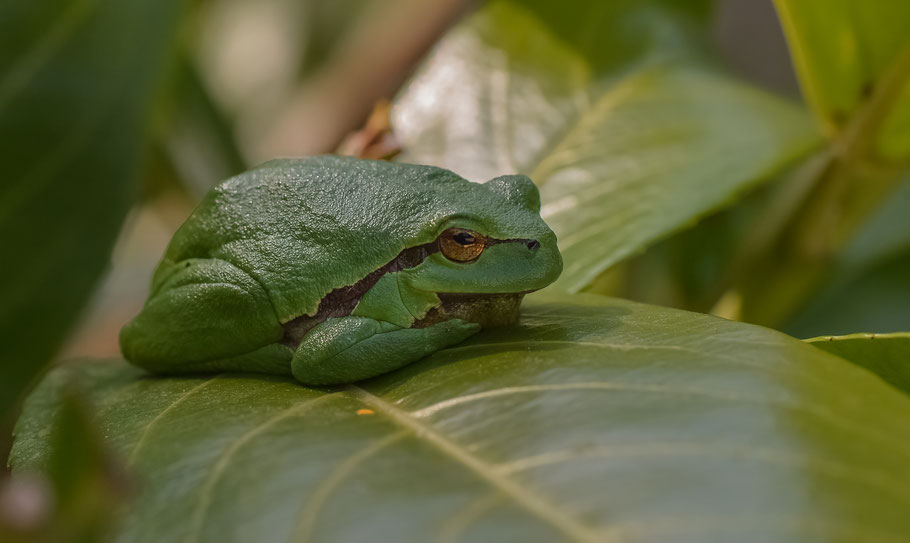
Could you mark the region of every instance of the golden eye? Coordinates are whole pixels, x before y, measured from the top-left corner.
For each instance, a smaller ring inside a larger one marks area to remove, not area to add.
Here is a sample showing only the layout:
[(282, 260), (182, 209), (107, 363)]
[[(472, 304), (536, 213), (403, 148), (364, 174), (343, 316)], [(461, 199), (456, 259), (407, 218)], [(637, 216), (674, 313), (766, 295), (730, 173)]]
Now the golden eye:
[(439, 236), (437, 241), (440, 252), (450, 260), (458, 262), (469, 262), (477, 259), (481, 254), (485, 247), (485, 239), (483, 235), (471, 230), (453, 227), (446, 230)]

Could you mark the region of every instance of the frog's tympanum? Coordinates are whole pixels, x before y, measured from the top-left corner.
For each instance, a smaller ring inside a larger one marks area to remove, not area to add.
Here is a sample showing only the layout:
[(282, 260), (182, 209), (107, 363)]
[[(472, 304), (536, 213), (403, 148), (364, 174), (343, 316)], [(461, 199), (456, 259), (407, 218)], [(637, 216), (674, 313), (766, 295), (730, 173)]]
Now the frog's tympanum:
[(435, 167), (328, 156), (301, 159), (271, 161), (226, 181), (212, 190), (174, 236), (153, 278), (150, 294), (140, 314), (122, 329), (120, 339), (123, 354), (130, 362), (155, 373), (250, 371), (289, 375), (308, 385), (344, 384), (388, 372), (464, 340), (484, 327), (515, 322), (522, 295), (554, 282), (563, 267), (554, 234), (541, 218), (539, 193), (527, 176), (505, 175), (482, 184), (470, 182), (449, 171)]

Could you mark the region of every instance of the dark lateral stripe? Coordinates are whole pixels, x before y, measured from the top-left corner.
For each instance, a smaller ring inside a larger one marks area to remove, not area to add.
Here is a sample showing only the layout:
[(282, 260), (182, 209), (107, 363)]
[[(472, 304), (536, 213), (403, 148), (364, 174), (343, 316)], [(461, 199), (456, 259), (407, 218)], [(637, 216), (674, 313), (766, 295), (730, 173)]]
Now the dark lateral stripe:
[(306, 333), (316, 325), (330, 318), (347, 316), (351, 314), (364, 294), (368, 291), (380, 280), (383, 275), (414, 267), (420, 264), (430, 255), (438, 251), (436, 241), (405, 249), (390, 262), (374, 271), (352, 285), (339, 287), (333, 290), (324, 297), (320, 303), (316, 314), (311, 316), (303, 315), (284, 324), (285, 333), (281, 343), (296, 348)]
[[(349, 316), (356, 307), (363, 295), (373, 287), (385, 274), (415, 267), (422, 263), (427, 257), (439, 251), (437, 241), (427, 243), (405, 249), (389, 263), (372, 272), (362, 279), (351, 285), (339, 287), (333, 290), (322, 299), (314, 316), (303, 315), (283, 324), (285, 332), (282, 343), (292, 348), (296, 348), (310, 329), (330, 318)], [(519, 243), (530, 244), (536, 240), (515, 238), (502, 240), (488, 237), (484, 239), (486, 247), (503, 243)]]

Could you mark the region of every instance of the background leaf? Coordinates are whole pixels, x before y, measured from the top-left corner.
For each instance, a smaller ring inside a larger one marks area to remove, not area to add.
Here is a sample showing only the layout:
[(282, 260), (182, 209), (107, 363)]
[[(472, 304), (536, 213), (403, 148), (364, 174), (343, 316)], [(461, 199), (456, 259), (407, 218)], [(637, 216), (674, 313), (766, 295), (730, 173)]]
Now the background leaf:
[(835, 133), (842, 131), (863, 105), (875, 93), (890, 70), (903, 79), (892, 91), (892, 101), (896, 104), (879, 137), (865, 143), (879, 146), (878, 152), (891, 159), (907, 158), (910, 152), (910, 88), (907, 84), (906, 72), (910, 67), (910, 38), (907, 33), (907, 26), (910, 21), (910, 4), (902, 0), (882, 0), (875, 2), (832, 2), (825, 0), (774, 0), (789, 41), (792, 54), (805, 96), (819, 118)]
[(109, 253), (135, 191), (135, 178), (150, 113), (174, 39), (184, 2), (173, 0), (88, 0), (35, 2), (18, 0), (2, 2), (0, 13), (0, 160), (5, 166), (0, 190), (0, 235), (4, 240), (4, 264), (0, 269), (0, 327), (5, 333), (0, 349), (0, 413), (4, 413), (57, 349), (108, 261)]
[(828, 336), (806, 339), (807, 342), (825, 351), (839, 356), (868, 369), (904, 392), (910, 394), (910, 331), (901, 333), (881, 334), (862, 333), (839, 336)]
[(44, 466), (49, 448), (43, 433), (59, 406), (58, 391), (64, 382), (81, 382), (91, 390), (105, 435), (139, 475), (145, 491), (132, 508), (119, 536), (130, 541), (201, 539), (281, 540), (454, 540), (789, 541), (826, 540), (899, 541), (910, 528), (906, 512), (910, 499), (910, 474), (906, 469), (910, 399), (863, 369), (772, 330), (706, 316), (595, 296), (561, 298), (560, 302), (531, 297), (519, 326), (489, 331), (398, 372), (353, 387), (311, 390), (286, 380), (237, 374), (156, 379), (120, 363), (85, 362), (57, 368), (28, 400), (12, 457), (15, 471)]
[(729, 202), (750, 187), (809, 150), (817, 140), (808, 118), (797, 108), (767, 94), (718, 74), (705, 64), (696, 43), (703, 13), (699, 4), (624, 1), (604, 3), (575, 2), (554, 13), (544, 2), (496, 1), (485, 6), (444, 38), (400, 97), (393, 112), (393, 124), (405, 150), (401, 160), (444, 166), (478, 181), (514, 171), (529, 174), (541, 188), (544, 216), (558, 234), (566, 266), (559, 284), (570, 291), (578, 291), (612, 265)]
[(798, 337), (810, 337), (820, 333), (845, 334), (855, 330), (873, 330), (883, 332), (894, 332), (910, 328), (910, 285), (907, 280), (910, 275), (910, 252), (872, 265), (859, 276), (848, 275), (836, 277), (819, 292), (787, 323), (786, 330)]
[(822, 123), (827, 127), (827, 166), (809, 175), (799, 183), (810, 187), (793, 208), (792, 217), (768, 249), (754, 254), (749, 273), (740, 278), (735, 293), (742, 301), (738, 318), (763, 325), (784, 328), (790, 320), (806, 318), (804, 308), (815, 304), (814, 297), (840, 285), (831, 282), (840, 257), (866, 225), (895, 193), (910, 164), (910, 143), (906, 130), (910, 123), (910, 38), (904, 30), (910, 22), (910, 4), (888, 0), (878, 3), (833, 2), (776, 0), (777, 5), (804, 92)]
[(793, 315), (781, 329), (800, 338), (836, 334), (847, 334), (856, 330), (884, 332), (894, 332), (910, 329), (910, 231), (906, 223), (910, 212), (910, 178), (906, 178), (892, 195), (858, 232), (850, 243), (830, 266), (824, 284), (808, 303)]

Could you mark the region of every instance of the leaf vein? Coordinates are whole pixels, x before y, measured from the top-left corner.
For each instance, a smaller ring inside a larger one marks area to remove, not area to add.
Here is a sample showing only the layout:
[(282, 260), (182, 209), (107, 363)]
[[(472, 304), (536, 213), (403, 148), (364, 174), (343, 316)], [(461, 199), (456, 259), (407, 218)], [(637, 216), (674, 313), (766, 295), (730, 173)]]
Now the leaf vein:
[(253, 439), (285, 419), (304, 413), (322, 400), (335, 397), (337, 394), (325, 394), (325, 395), (295, 404), (250, 429), (230, 444), (216, 460), (200, 490), (198, 501), (191, 520), (189, 533), (186, 539), (188, 541), (199, 541), (205, 518), (212, 499), (212, 493), (221, 477), (227, 468), (233, 456), (245, 445)]
[(313, 530), (318, 519), (318, 514), (329, 497), (354, 470), (369, 458), (383, 449), (408, 435), (406, 431), (402, 430), (375, 441), (347, 458), (335, 467), (310, 496), (298, 515), (298, 519), (288, 541), (293, 542), (305, 542), (311, 539)]
[(824, 410), (798, 404), (776, 400), (770, 397), (723, 393), (710, 390), (659, 385), (606, 382), (584, 382), (541, 385), (529, 385), (499, 388), (447, 399), (412, 412), (414, 418), (425, 418), (445, 409), (467, 403), (494, 397), (537, 392), (551, 392), (569, 390), (613, 390), (700, 396), (734, 402), (752, 403), (761, 405), (777, 407), (814, 416), (832, 426), (884, 443), (905, 455), (910, 457), (910, 448), (901, 441), (879, 433), (867, 431), (862, 425), (848, 423), (843, 419)]
[(443, 454), (474, 473), (493, 487), (512, 499), (516, 504), (527, 510), (540, 520), (551, 525), (574, 541), (587, 542), (601, 542), (613, 540), (613, 534), (599, 531), (583, 524), (555, 504), (550, 503), (530, 489), (498, 472), (490, 465), (421, 421), (412, 413), (408, 413), (356, 386), (349, 386), (352, 395), (375, 410), (384, 414), (395, 423), (419, 436), (423, 441), (431, 445)]
[(208, 378), (185, 392), (172, 402), (149, 422), (144, 428), (131, 453), (128, 460), (128, 465), (133, 466), (140, 450), (151, 430), (165, 415), (192, 395), (208, 385), (216, 379), (226, 374), (218, 374)]
[(594, 447), (583, 450), (564, 449), (518, 459), (494, 467), (507, 474), (578, 460), (614, 457), (669, 456), (693, 456), (721, 458), (736, 458), (783, 466), (809, 469), (830, 477), (878, 488), (905, 504), (910, 505), (907, 495), (900, 486), (895, 486), (895, 475), (874, 470), (861, 470), (850, 464), (791, 453), (785, 451), (751, 446), (747, 447), (732, 447), (723, 443), (702, 443), (659, 442), (627, 445), (614, 445)]

